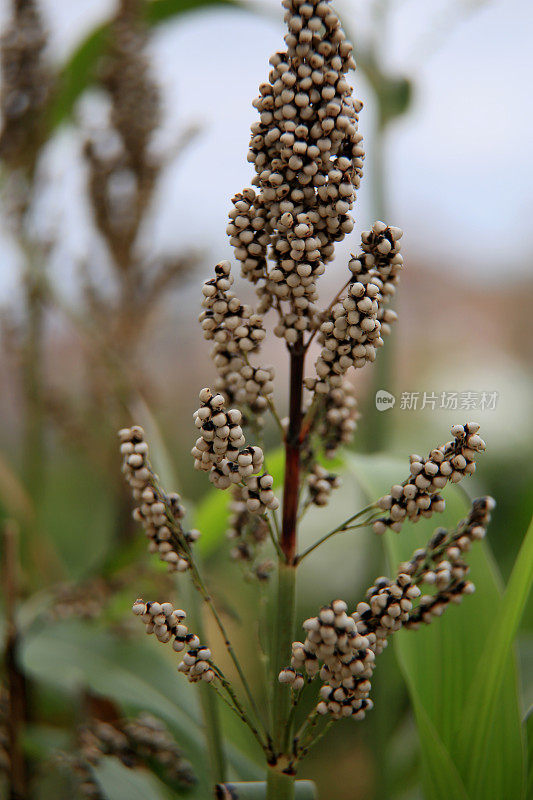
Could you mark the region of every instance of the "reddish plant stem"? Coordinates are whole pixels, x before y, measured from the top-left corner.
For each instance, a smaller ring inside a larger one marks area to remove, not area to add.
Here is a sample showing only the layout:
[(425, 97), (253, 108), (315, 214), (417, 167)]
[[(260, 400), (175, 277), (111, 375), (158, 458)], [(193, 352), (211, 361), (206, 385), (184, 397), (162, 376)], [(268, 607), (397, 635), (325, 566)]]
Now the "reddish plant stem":
[(303, 379), (305, 351), (301, 340), (290, 349), (290, 387), (289, 410), (289, 424), (285, 442), (285, 469), (283, 503), (282, 528), (280, 542), (281, 549), (289, 565), (294, 564), (297, 550), (297, 522), (299, 495), (302, 410)]
[(4, 657), (8, 688), (8, 712), (7, 725), (9, 762), (9, 800), (24, 800), (28, 795), (26, 764), (21, 740), (27, 717), (27, 690), (25, 677), (19, 666), (18, 660), (19, 636), (16, 621), (16, 608), (18, 597), (18, 529), (14, 522), (9, 521), (5, 523), (3, 534), (4, 554), (4, 576), (6, 631)]

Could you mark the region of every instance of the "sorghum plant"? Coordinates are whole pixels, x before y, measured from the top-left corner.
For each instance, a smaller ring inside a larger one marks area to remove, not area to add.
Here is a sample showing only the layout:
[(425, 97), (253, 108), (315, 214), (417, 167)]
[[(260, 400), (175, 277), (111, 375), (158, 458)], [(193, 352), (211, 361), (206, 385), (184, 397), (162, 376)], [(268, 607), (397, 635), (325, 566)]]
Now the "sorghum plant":
[[(146, 224), (157, 183), (170, 157), (176, 156), (187, 143), (190, 132), (169, 153), (155, 148), (154, 139), (162, 114), (159, 86), (152, 76), (146, 48), (148, 38), (144, 0), (118, 0), (109, 31), (108, 45), (100, 60), (97, 73), (104, 119), (95, 123), (90, 112), (78, 113), (87, 178), (87, 192), (95, 228), (104, 246), (99, 255), (87, 254), (79, 264), (84, 306), (82, 313), (66, 308), (67, 314), (91, 345), (85, 349), (88, 379), (86, 409), (64, 391), (48, 388), (46, 396), (47, 408), (61, 430), (86, 448), (93, 458), (102, 460), (102, 444), (94, 445), (94, 436), (88, 435), (87, 419), (92, 417), (95, 429), (114, 423), (131, 405), (141, 386), (145, 395), (148, 391), (148, 379), (139, 366), (138, 351), (148, 324), (161, 308), (161, 301), (195, 266), (198, 257), (190, 251), (154, 258), (141, 241), (142, 229)], [(107, 269), (110, 281), (101, 281), (101, 273)]]
[[(379, 577), (352, 611), (342, 599), (334, 599), (303, 623), (303, 641), (294, 641), (296, 575), (299, 564), (334, 535), (370, 525), (378, 535), (444, 511), (443, 488), (475, 472), (475, 456), (486, 448), (474, 422), (452, 427), (452, 439), (424, 456), (411, 455), (409, 475), (386, 494), (329, 531), (324, 513), (324, 535), (305, 551), (298, 548), (298, 530), (310, 505), (324, 507), (340, 481), (322, 462), (351, 440), (358, 412), (348, 372), (373, 362), (396, 317), (389, 304), (396, 291), (403, 262), (400, 252), (401, 229), (378, 221), (362, 234), (360, 251), (349, 260), (346, 280), (329, 304), (319, 305), (317, 282), (334, 256), (335, 244), (354, 228), (350, 214), (362, 173), (364, 152), (357, 122), (361, 103), (353, 98), (347, 72), (355, 67), (351, 47), (328, 0), (285, 0), (286, 49), (273, 55), (269, 75), (254, 103), (260, 118), (253, 125), (248, 159), (255, 167), (254, 185), (234, 197), (227, 231), (243, 276), (254, 285), (259, 299), (256, 309), (243, 303), (232, 290), (234, 280), (229, 261), (220, 262), (204, 286), (200, 322), (206, 339), (214, 343), (211, 355), (217, 374), (214, 389), (202, 388), (194, 421), (199, 437), (191, 450), (196, 470), (204, 471), (217, 489), (231, 492), (231, 555), (244, 561), (259, 580), (268, 577), (268, 566), (262, 552), (269, 544), (278, 564), (274, 632), (269, 654), (272, 692), (268, 718), (262, 715), (246, 673), (231, 642), (222, 617), (202, 575), (193, 545), (201, 533), (184, 525), (185, 511), (178, 495), (166, 491), (152, 468), (143, 430), (137, 426), (120, 430), (123, 471), (135, 501), (134, 517), (143, 525), (150, 547), (174, 571), (189, 576), (219, 628), (241, 685), (227, 677), (213, 651), (186, 625), (186, 613), (167, 602), (136, 600), (132, 608), (145, 624), (146, 631), (181, 654), (179, 669), (191, 683), (207, 683), (245, 724), (266, 754), (268, 799), (294, 798), (295, 778), (301, 760), (335, 720), (346, 717), (361, 720), (372, 707), (371, 680), (377, 659), (394, 631), (427, 623), (473, 590), (464, 557), (473, 542), (484, 536), (493, 502), (489, 497), (474, 501), (469, 515), (452, 530), (438, 528), (425, 549), (420, 549), (389, 578)], [(283, 421), (274, 403), (274, 371), (259, 361), (268, 313), (274, 318), (273, 331), (286, 346), (289, 363), (289, 417)], [(283, 486), (276, 486), (259, 443), (267, 412), (278, 426), (285, 452)], [(317, 699), (310, 714), (302, 713), (301, 697), (313, 693)], [(306, 364), (312, 341), (321, 344), (315, 364)]]

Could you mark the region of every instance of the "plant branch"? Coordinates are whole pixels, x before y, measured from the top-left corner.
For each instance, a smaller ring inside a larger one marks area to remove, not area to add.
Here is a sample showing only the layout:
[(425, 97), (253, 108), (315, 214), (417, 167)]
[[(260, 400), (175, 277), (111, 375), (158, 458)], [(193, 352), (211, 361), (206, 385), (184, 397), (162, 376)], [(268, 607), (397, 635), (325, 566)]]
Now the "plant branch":
[(263, 750), (269, 755), (271, 754), (269, 743), (264, 741), (256, 727), (252, 723), (241, 704), (230, 683), (222, 672), (217, 666), (212, 664), (212, 668), (217, 675), (223, 687), (230, 697), (231, 701), (223, 696), (215, 683), (211, 684), (215, 689), (219, 695), (234, 712), (248, 727), (256, 739)]
[(279, 559), (284, 560), (286, 559), (278, 541), (279, 533), (279, 529), (277, 523), (277, 518), (274, 511), (273, 513), (273, 518), (274, 524), (276, 528), (276, 532), (272, 527), (272, 523), (268, 515), (265, 517), (268, 527), (270, 537), (272, 542), (274, 546)]
[[(216, 699), (210, 691), (210, 687), (204, 683), (199, 686), (200, 701), (204, 725), (204, 733), (208, 750), (212, 777), (214, 783), (225, 781), (227, 768), (223, 743), (220, 717)], [(202, 609), (200, 605), (200, 600), (194, 588), (190, 587), (188, 600), (192, 610), (192, 620), (197, 634), (203, 643), (208, 644), (204, 630)]]
[(356, 525), (350, 525), (353, 522), (364, 514), (375, 509), (375, 505), (370, 505), (358, 512), (322, 537), (295, 558), (298, 565), (306, 557), (326, 541), (338, 533), (367, 526), (373, 521), (373, 517), (370, 517), (366, 520)]
[(195, 563), (191, 560), (191, 574), (193, 582), (208, 606), (222, 636), (224, 643), (236, 669), (255, 716), (263, 728), (267, 742), (269, 737), (262, 721), (262, 718), (247, 680), (241, 665), (237, 657), (226, 630), (210, 594), (202, 580)]

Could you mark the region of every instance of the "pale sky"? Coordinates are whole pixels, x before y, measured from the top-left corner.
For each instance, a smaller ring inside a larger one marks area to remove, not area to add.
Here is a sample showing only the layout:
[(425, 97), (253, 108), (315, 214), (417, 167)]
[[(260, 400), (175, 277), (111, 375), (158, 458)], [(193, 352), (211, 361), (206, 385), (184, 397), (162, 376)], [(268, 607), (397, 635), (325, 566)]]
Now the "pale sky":
[[(390, 0), (386, 24), (380, 25), (379, 44), (382, 57), (389, 68), (411, 76), (415, 82), (416, 99), (409, 115), (388, 132), (386, 159), (389, 193), (389, 222), (405, 229), (404, 254), (458, 272), (466, 272), (474, 279), (501, 280), (531, 272), (533, 152), (533, 111), (531, 101), (531, 79), (533, 72), (533, 7), (530, 0), (494, 0), (485, 3), (454, 0)], [(229, 254), (225, 231), (230, 196), (250, 183), (251, 171), (246, 159), (250, 123), (256, 118), (251, 103), (266, 76), (270, 54), (282, 46), (283, 26), (277, 0), (264, 0), (269, 14), (252, 14), (243, 10), (211, 10), (160, 26), (150, 46), (165, 102), (165, 121), (159, 142), (171, 149), (187, 124), (201, 125), (201, 132), (183, 155), (170, 164), (159, 187), (145, 241), (154, 252), (174, 251), (185, 244), (202, 245), (216, 262)], [(36, 215), (40, 225), (55, 231), (61, 243), (55, 259), (57, 273), (68, 284), (75, 270), (75, 258), (94, 251), (94, 241), (86, 229), (88, 210), (83, 203), (83, 174), (79, 166), (77, 137), (64, 130), (50, 146), (46, 165), (50, 183)], [(43, 4), (51, 32), (53, 57), (61, 61), (91, 25), (106, 17), (112, 4), (107, 0), (46, 0)], [(339, 0), (337, 7), (356, 37), (366, 40), (372, 28), (368, 1)], [(360, 72), (353, 77), (357, 95), (365, 102), (360, 125), (368, 154), (372, 149), (373, 105), (371, 93)], [(16, 253), (3, 236), (1, 240), (0, 296), (3, 300), (16, 284)], [(355, 215), (357, 229), (368, 228), (373, 220), (368, 164)], [(345, 251), (358, 247), (355, 235), (346, 243)], [(7, 3), (1, 0), (0, 20), (5, 20)]]

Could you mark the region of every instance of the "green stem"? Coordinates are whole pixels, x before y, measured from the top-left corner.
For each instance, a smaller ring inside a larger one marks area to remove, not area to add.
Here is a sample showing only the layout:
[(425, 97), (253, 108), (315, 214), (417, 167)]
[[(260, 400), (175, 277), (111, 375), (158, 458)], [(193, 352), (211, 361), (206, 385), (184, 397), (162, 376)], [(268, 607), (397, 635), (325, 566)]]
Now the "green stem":
[(36, 503), (41, 499), (45, 468), (43, 374), (43, 340), (44, 310), (42, 302), (42, 285), (40, 267), (36, 262), (36, 258), (27, 246), (26, 251), (28, 262), (25, 277), (26, 329), (23, 353), (23, 363), (25, 394), (24, 471), (28, 490)]
[(288, 565), (280, 561), (278, 571), (277, 613), (275, 624), (272, 664), (273, 699), (272, 708), (272, 720), (273, 742), (275, 752), (278, 756), (286, 752), (292, 736), (291, 726), (289, 722), (291, 707), (291, 693), (287, 686), (280, 684), (278, 678), (279, 672), (289, 664), (293, 639), (295, 610), (296, 570), (294, 566)]
[(269, 768), (267, 775), (267, 800), (294, 800), (295, 794), (295, 776), (289, 775), (276, 771), (275, 769)]

